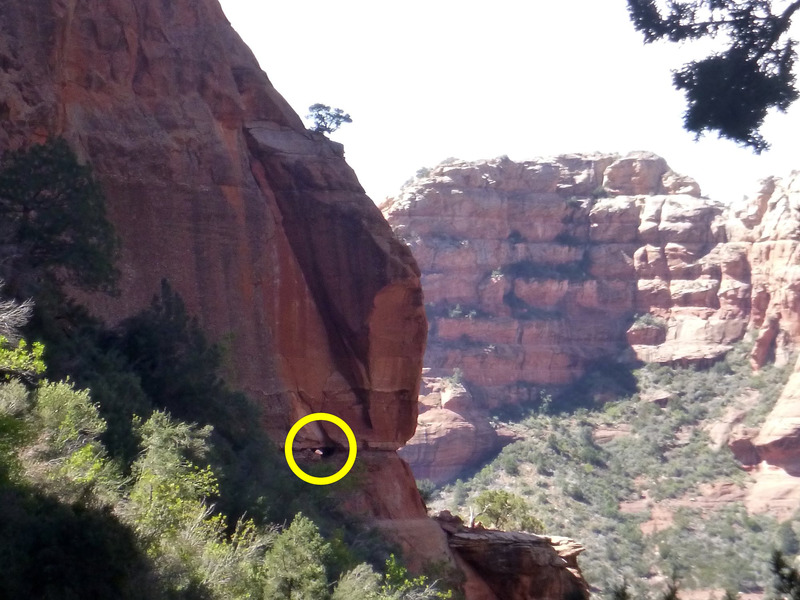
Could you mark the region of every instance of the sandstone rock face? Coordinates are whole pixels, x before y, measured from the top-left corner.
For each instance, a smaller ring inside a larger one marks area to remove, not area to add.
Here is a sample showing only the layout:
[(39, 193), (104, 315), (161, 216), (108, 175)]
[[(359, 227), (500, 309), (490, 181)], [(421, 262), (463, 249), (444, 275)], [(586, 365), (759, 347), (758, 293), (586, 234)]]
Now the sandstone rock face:
[[(638, 151), (623, 157), (608, 155), (571, 155), (517, 164), (507, 159), (442, 164), (386, 201), (381, 208), (397, 234), (406, 241), (419, 262), (431, 330), (425, 362), (430, 376), (449, 377), (458, 368), (478, 410), (509, 404), (537, 402), (543, 389), (568, 385), (592, 369), (604, 370), (610, 363), (635, 360), (671, 364), (708, 366), (721, 357), (750, 330), (756, 337), (751, 359), (755, 369), (770, 360), (785, 362), (800, 339), (800, 177), (765, 180), (755, 194), (729, 206), (703, 198), (695, 181), (672, 172), (663, 158)], [(795, 393), (800, 381), (792, 381), (758, 439), (752, 431), (731, 431), (730, 447), (750, 466), (767, 459), (790, 470), (800, 454)], [(437, 429), (420, 427), (411, 445), (428, 444), (407, 455), (416, 474), (452, 471), (455, 453), (436, 450), (453, 431), (442, 425)], [(436, 413), (419, 419), (427, 426)]]
[(761, 460), (765, 460), (768, 464), (782, 468), (790, 474), (800, 478), (800, 362), (798, 362), (778, 401), (757, 436), (752, 441), (753, 449)]
[[(233, 382), (264, 407), (264, 428), (280, 443), (297, 418), (318, 410), (340, 416), (353, 428), (360, 448), (362, 484), (347, 497), (347, 509), (369, 518), (404, 547), (413, 567), (434, 560), (464, 568), (469, 599), (491, 598), (492, 591), (470, 565), (452, 552), (440, 527), (427, 518), (410, 470), (394, 451), (414, 434), (427, 326), (422, 300), (419, 270), (407, 246), (399, 242), (344, 160), (342, 146), (309, 131), (277, 92), (225, 18), (216, 0), (88, 0), (81, 2), (0, 0), (0, 150), (15, 148), (63, 135), (81, 158), (91, 163), (107, 197), (109, 214), (123, 240), (121, 297), (82, 297), (98, 315), (117, 322), (147, 305), (165, 277), (212, 336), (233, 339)], [(344, 446), (347, 442), (338, 427), (317, 423), (301, 430), (296, 443), (298, 447)], [(474, 440), (478, 447), (494, 444), (493, 433), (482, 424)], [(453, 414), (469, 414), (455, 397), (443, 402)]]
[[(701, 198), (695, 181), (673, 173), (663, 159), (647, 152), (624, 156), (563, 156), (547, 161), (516, 163), (507, 159), (441, 165), (381, 207), (397, 234), (406, 240), (420, 265), (431, 331), (425, 363), (432, 375), (446, 376), (459, 367), (477, 401), (487, 407), (535, 399), (541, 387), (571, 383), (598, 360), (615, 360), (630, 347), (640, 358), (662, 362), (711, 362), (743, 335), (748, 321), (748, 287), (747, 248), (727, 245), (722, 206)], [(634, 322), (637, 314), (652, 314), (649, 324)]]
[(485, 458), (496, 453), (503, 444), (512, 441), (510, 437), (501, 435), (490, 425), (486, 411), (478, 407), (471, 395), (461, 384), (449, 379), (423, 377), (418, 424), (415, 434), (399, 452), (402, 458), (415, 466), (415, 476), (419, 479), (428, 479), (438, 484), (452, 480), (466, 468), (480, 465)]
[[(363, 482), (346, 500), (349, 510), (371, 518), (405, 548), (416, 566), (433, 559), (465, 568), (468, 598), (483, 598), (492, 591), (469, 564), (453, 554), (440, 527), (428, 519), (408, 467), (394, 452), (414, 433), (427, 325), (422, 300), (419, 270), (407, 246), (398, 241), (343, 159), (343, 147), (307, 130), (260, 69), (253, 55), (231, 28), (216, 0), (87, 0), (82, 2), (0, 0), (0, 151), (63, 136), (83, 160), (90, 161), (108, 199), (108, 211), (123, 241), (121, 297), (83, 297), (96, 313), (114, 323), (146, 306), (166, 277), (211, 336), (233, 339), (233, 382), (264, 408), (264, 428), (280, 443), (295, 420), (318, 410), (339, 415), (356, 431)], [(344, 446), (347, 442), (338, 427), (317, 423), (303, 429), (296, 441), (298, 447)], [(479, 447), (494, 443), (493, 434), (482, 425), (474, 440)], [(445, 406), (464, 413), (454, 397)]]
[[(349, 422), (371, 468), (392, 478), (392, 490), (380, 484), (364, 491), (363, 509), (378, 518), (425, 516), (410, 473), (393, 454), (414, 432), (426, 326), (417, 267), (408, 249), (398, 241), (345, 162), (342, 147), (308, 131), (260, 69), (253, 55), (231, 28), (216, 0), (88, 0), (80, 2), (0, 0), (0, 151), (63, 135), (81, 158), (91, 162), (107, 197), (110, 216), (123, 240), (121, 298), (86, 298), (96, 313), (114, 322), (146, 306), (166, 277), (212, 337), (233, 339), (233, 381), (264, 408), (264, 427), (279, 442), (298, 418), (316, 410), (334, 413)], [(298, 439), (299, 446), (347, 445), (341, 430), (327, 424), (305, 427)]]

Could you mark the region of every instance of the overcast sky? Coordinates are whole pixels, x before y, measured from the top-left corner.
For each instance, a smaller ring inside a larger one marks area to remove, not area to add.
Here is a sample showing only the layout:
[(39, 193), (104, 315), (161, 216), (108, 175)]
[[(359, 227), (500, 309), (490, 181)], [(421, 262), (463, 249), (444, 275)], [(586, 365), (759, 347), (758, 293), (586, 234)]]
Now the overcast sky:
[(671, 71), (701, 51), (697, 48), (662, 44), (644, 46), (628, 19), (625, 0), (338, 0), (220, 0), (229, 20), (253, 51), (274, 85), (302, 117), (310, 104), (319, 102), (344, 109), (354, 119), (331, 137), (345, 145), (346, 158), (375, 202), (395, 193), (419, 167), (434, 165), (448, 157), (476, 159), (508, 155), (516, 161), (573, 152), (650, 150), (665, 157), (674, 170), (697, 178), (704, 193), (728, 202), (755, 191), (757, 179), (772, 174), (786, 177), (792, 169), (800, 169), (800, 103), (785, 114), (771, 115), (763, 131), (773, 148), (759, 157), (729, 141), (707, 136), (698, 141), (682, 129), (683, 95), (671, 86)]

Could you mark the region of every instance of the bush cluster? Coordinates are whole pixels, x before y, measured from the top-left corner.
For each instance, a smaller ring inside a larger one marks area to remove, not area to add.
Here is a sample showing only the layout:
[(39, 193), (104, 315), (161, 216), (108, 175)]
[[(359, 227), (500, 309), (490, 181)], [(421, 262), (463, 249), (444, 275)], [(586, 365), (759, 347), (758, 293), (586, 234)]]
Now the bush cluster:
[[(498, 456), (471, 478), (443, 488), (429, 502), (433, 510), (449, 509), (467, 519), (486, 492), (515, 494), (524, 500), (528, 513), (542, 520), (548, 534), (569, 535), (587, 547), (580, 561), (586, 579), (603, 595), (611, 595), (621, 579), (627, 580), (633, 598), (651, 593), (649, 581), (655, 576), (679, 575), (682, 588), (720, 588), (743, 591), (761, 591), (770, 584), (770, 552), (776, 547), (792, 558), (799, 551), (797, 518), (782, 524), (768, 516), (751, 516), (739, 502), (710, 514), (694, 507), (692, 499), (702, 495), (701, 486), (723, 481), (744, 483), (746, 476), (726, 446), (716, 450), (708, 435), (706, 427), (732, 408), (751, 406), (747, 422), (758, 426), (774, 404), (791, 368), (768, 366), (754, 375), (747, 362), (748, 340), (734, 347), (725, 360), (706, 370), (650, 365), (632, 373), (614, 375), (608, 368), (597, 370), (617, 382), (618, 400), (601, 405), (583, 402), (579, 385), (574, 396), (562, 395), (548, 411), (531, 410), (509, 424), (524, 438), (504, 448)], [(642, 526), (657, 502), (673, 511), (673, 522), (658, 532), (643, 533)], [(598, 428), (621, 430), (620, 436), (600, 446), (593, 435)], [(653, 390), (671, 398), (663, 408), (648, 399)], [(620, 510), (631, 500), (646, 506), (640, 513)], [(590, 378), (583, 387), (588, 394), (599, 385)]]

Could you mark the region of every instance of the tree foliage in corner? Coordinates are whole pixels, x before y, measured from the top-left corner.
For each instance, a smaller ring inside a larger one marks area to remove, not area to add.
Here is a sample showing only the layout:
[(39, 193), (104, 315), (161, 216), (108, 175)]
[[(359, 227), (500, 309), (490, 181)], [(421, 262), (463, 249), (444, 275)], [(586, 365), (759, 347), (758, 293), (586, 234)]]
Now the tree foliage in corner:
[(68, 282), (88, 290), (112, 290), (118, 274), (113, 264), (120, 243), (105, 215), (103, 195), (88, 166), (81, 165), (66, 142), (61, 138), (20, 150), (7, 152), (0, 160), (0, 275), (5, 278), (12, 294), (23, 296), (32, 295), (48, 285)]
[(351, 123), (352, 119), (349, 114), (345, 113), (340, 109), (331, 107), (317, 102), (309, 107), (309, 112), (306, 118), (313, 121), (312, 131), (323, 133), (332, 133), (339, 129), (342, 124), (347, 123)]
[(792, 17), (800, 8), (800, 0), (695, 0), (686, 2), (649, 0), (627, 0), (630, 15), (636, 29), (642, 32), (646, 43), (664, 39), (674, 42), (721, 36), (727, 39), (727, 49), (700, 60), (690, 62), (674, 72), (673, 81), (676, 87), (685, 92), (688, 106), (684, 118), (684, 127), (698, 136), (707, 131), (716, 131), (721, 136), (741, 143), (759, 153), (770, 147), (759, 130), (769, 109), (774, 108), (784, 112), (798, 97), (793, 70), (796, 54), (794, 50), (795, 42), (788, 34)]

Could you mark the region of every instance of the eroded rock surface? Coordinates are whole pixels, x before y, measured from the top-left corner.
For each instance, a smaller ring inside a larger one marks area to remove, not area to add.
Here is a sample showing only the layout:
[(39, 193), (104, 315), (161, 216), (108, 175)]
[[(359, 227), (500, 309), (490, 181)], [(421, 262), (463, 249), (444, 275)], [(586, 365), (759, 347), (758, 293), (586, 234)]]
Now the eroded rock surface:
[[(371, 472), (391, 477), (393, 485), (365, 488), (361, 504), (367, 514), (386, 519), (426, 516), (409, 472), (393, 454), (414, 432), (426, 327), (417, 267), (408, 249), (398, 242), (344, 160), (341, 146), (306, 130), (300, 119), (275, 90), (253, 56), (229, 24), (216, 0), (88, 0), (80, 2), (0, 0), (0, 150), (22, 146), (63, 135), (82, 159), (90, 161), (107, 197), (109, 214), (122, 240), (120, 298), (86, 297), (93, 311), (113, 322), (146, 307), (166, 277), (211, 337), (230, 339), (233, 382), (264, 407), (264, 427), (280, 443), (296, 419), (316, 410), (337, 414), (352, 426)], [(325, 423), (303, 428), (298, 446), (346, 445), (338, 427)]]
[(487, 411), (479, 407), (472, 396), (463, 385), (451, 379), (423, 377), (418, 424), (414, 437), (399, 452), (401, 457), (415, 466), (415, 476), (419, 479), (428, 479), (438, 484), (451, 481), (466, 468), (479, 466), (486, 457), (495, 453), (504, 445), (513, 440), (513, 434), (502, 430), (498, 432), (490, 423)]
[[(506, 600), (561, 600), (565, 598), (589, 598), (588, 587), (577, 564), (577, 556), (584, 550), (583, 546), (568, 538), (464, 527), (460, 520), (446, 512), (439, 515), (437, 520), (447, 535), (447, 542), (456, 555), (472, 567), (488, 585), (496, 598)], [(490, 595), (480, 596), (490, 600)]]
[[(459, 367), (477, 400), (488, 407), (532, 399), (542, 386), (569, 384), (597, 360), (615, 360), (630, 346), (640, 358), (651, 361), (693, 363), (714, 361), (742, 336), (747, 325), (749, 296), (741, 288), (749, 285), (746, 249), (728, 246), (721, 205), (701, 198), (695, 181), (672, 172), (664, 159), (648, 153), (626, 155), (563, 156), (547, 161), (516, 163), (507, 159), (441, 165), (381, 207), (397, 233), (407, 241), (421, 267), (425, 300), (432, 329), (425, 363), (432, 375), (446, 376)], [(635, 323), (635, 315), (648, 313), (653, 317), (649, 323)]]
[[(458, 369), (478, 411), (507, 404), (539, 402), (544, 388), (570, 385), (587, 372), (637, 360), (664, 364), (710, 366), (751, 330), (755, 340), (751, 360), (755, 369), (769, 361), (785, 363), (800, 339), (800, 175), (763, 181), (755, 193), (729, 205), (702, 197), (695, 181), (672, 171), (663, 158), (643, 151), (626, 155), (572, 155), (520, 163), (506, 159), (442, 164), (411, 183), (381, 208), (398, 235), (406, 241), (419, 262), (431, 330), (425, 362), (430, 377), (451, 378)], [(793, 472), (800, 462), (797, 390), (800, 383), (793, 378), (760, 435), (741, 427), (724, 435), (743, 464), (752, 466), (764, 460)], [(428, 450), (416, 449), (407, 455), (416, 473), (453, 471), (453, 453), (435, 451), (451, 433), (443, 416), (435, 429), (423, 414), (411, 447), (427, 444)], [(600, 389), (594, 398), (601, 403), (605, 397)]]

